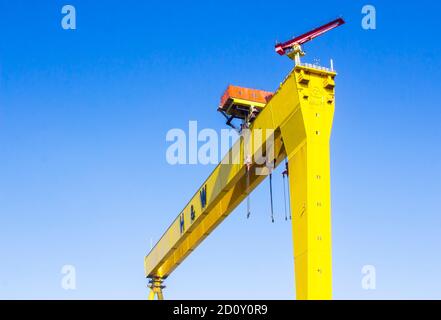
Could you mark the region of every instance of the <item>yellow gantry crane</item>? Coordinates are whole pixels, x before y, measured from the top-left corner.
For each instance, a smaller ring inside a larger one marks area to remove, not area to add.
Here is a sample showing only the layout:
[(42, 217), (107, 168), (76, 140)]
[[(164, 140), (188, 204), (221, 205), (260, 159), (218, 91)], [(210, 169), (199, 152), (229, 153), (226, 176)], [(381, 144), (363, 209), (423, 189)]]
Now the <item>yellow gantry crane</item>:
[[(276, 52), (282, 55), (286, 54), (296, 62), (295, 66), (274, 94), (258, 90), (233, 87), (228, 88), (222, 100), (219, 110), (227, 116), (229, 125), (234, 117), (243, 120), (242, 129), (247, 129), (251, 138), (258, 131), (269, 133), (258, 139), (252, 139), (252, 148), (247, 147), (247, 141), (243, 134), (202, 185), (145, 258), (144, 265), (150, 288), (149, 299), (163, 299), (163, 282), (181, 262), (266, 178), (267, 174), (262, 174), (258, 169), (266, 169), (268, 174), (286, 159), (293, 233), (296, 295), (298, 299), (332, 299), (332, 254), (330, 176), (330, 149), (329, 145), (335, 104), (334, 81), (336, 73), (332, 68), (300, 63), (300, 56), (304, 55), (301, 45), (345, 22), (340, 18), (289, 41), (276, 45)], [(272, 149), (273, 159), (269, 159), (272, 165), (268, 170), (268, 161), (262, 164), (253, 160), (263, 156), (268, 158), (267, 150), (270, 144)]]

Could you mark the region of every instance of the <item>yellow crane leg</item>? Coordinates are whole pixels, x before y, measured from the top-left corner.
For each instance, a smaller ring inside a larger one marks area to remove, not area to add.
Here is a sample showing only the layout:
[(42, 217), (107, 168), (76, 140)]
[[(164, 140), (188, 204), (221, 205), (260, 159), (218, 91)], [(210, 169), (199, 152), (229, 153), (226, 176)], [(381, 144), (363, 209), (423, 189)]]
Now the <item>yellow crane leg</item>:
[(331, 225), (329, 187), (329, 170), (323, 163), (324, 157), (319, 162), (314, 160), (315, 154), (320, 154), (325, 157), (326, 150), (324, 146), (305, 145), (289, 160), (291, 206), (292, 210), (292, 226), (293, 232), (296, 290), (298, 299), (332, 299), (332, 293)]
[(155, 299), (155, 295), (157, 296), (158, 300), (164, 300), (162, 289), (166, 287), (164, 286), (163, 285), (163, 280), (160, 278), (154, 278), (149, 281), (149, 285), (148, 286), (150, 289), (148, 300), (153, 300)]
[(331, 220), (330, 171), (330, 150), (329, 146), (334, 110), (333, 80), (325, 75), (320, 75), (312, 73), (308, 83), (308, 89), (299, 91), (300, 107), (281, 128), (282, 138), (284, 143), (288, 161), (294, 251), (295, 283), (297, 299), (327, 300), (332, 298), (332, 253)]

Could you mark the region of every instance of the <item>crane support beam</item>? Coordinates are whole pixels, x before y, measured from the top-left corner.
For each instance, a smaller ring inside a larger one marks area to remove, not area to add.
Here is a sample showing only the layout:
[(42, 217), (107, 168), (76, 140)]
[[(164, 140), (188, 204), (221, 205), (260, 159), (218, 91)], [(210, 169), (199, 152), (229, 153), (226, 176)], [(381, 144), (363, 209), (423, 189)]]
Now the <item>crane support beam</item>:
[[(289, 74), (267, 104), (252, 123), (251, 134), (258, 130), (274, 133), (272, 135), (264, 134), (264, 138), (253, 140), (252, 155), (254, 159), (265, 150), (270, 141), (273, 146), (275, 167), (287, 158), (289, 166), (290, 200), (291, 204), (294, 250), (296, 295), (298, 299), (332, 299), (332, 285), (330, 175), (330, 152), (329, 146), (334, 110), (334, 101), (335, 72), (325, 68), (309, 65), (297, 65)], [(247, 180), (246, 147), (242, 138), (240, 138), (219, 165), (215, 169), (145, 258), (145, 276), (151, 279), (165, 279), (248, 195), (267, 176), (258, 174), (255, 169), (260, 166), (254, 163)]]

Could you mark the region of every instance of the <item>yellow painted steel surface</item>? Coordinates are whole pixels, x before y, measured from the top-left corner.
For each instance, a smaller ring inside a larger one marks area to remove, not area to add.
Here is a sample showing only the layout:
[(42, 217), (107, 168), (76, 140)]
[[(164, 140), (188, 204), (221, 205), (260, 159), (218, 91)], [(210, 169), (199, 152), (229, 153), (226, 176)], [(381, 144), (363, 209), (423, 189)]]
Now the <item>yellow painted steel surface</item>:
[[(286, 78), (273, 97), (252, 124), (251, 133), (257, 129), (274, 129), (274, 152), (276, 166), (287, 157), (289, 165), (289, 176), (294, 248), (296, 294), (298, 299), (332, 299), (332, 272), (330, 170), (329, 143), (334, 111), (334, 82), (335, 72), (311, 66), (297, 65)], [(244, 141), (240, 138), (227, 155), (230, 159), (229, 163), (222, 161), (215, 169), (167, 230), (145, 259), (145, 276), (154, 279), (165, 279), (197, 246), (220, 223), (228, 216), (231, 212), (266, 176), (256, 175), (255, 170), (251, 171), (248, 191), (246, 180), (246, 166), (244, 162)], [(253, 153), (263, 149), (267, 140), (254, 141)]]

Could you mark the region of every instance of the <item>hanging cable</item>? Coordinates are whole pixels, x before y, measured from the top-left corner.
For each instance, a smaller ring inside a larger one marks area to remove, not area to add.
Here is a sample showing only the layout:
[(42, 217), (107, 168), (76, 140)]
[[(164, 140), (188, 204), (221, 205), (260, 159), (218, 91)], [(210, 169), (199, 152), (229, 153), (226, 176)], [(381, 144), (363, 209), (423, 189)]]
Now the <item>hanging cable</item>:
[(288, 198), (287, 196), (288, 206), (287, 205), (289, 216), (289, 220), (293, 219), (291, 217), (290, 196), (290, 188), (289, 175), (288, 162), (285, 158), (285, 170), (284, 172), (287, 178), (287, 190)]
[(250, 205), (250, 195), (248, 195), (247, 198), (247, 218), (248, 220), (251, 214)]
[[(247, 218), (248, 220), (251, 214), (250, 203), (250, 196), (249, 192), (250, 182), (250, 175), (251, 171), (252, 159), (250, 154), (247, 154), (244, 160), (244, 162), (246, 169), (245, 168), (246, 172), (245, 171), (246, 177), (246, 186), (245, 190), (247, 205)], [(248, 114), (245, 119), (243, 119), (239, 133), (242, 138), (244, 141), (244, 145), (248, 144), (247, 143), (247, 134), (245, 130), (249, 129)]]
[(275, 222), (274, 218), (274, 214), (273, 197), (273, 191), (272, 180), (272, 176), (273, 168), (275, 168), (276, 163), (276, 159), (274, 159), (272, 166), (269, 166), (267, 163), (267, 167), (269, 171), (269, 176), (270, 190), (270, 194), (271, 212), (271, 218), (273, 224)]
[(247, 204), (247, 219), (249, 218), (251, 214), (250, 205), (250, 197), (249, 193), (250, 179), (251, 159), (250, 155), (249, 157), (248, 155), (245, 161), (246, 165), (246, 186)]
[[(285, 161), (285, 169), (282, 173), (283, 179), (284, 199), (285, 217), (286, 222), (288, 219), (288, 211), (289, 213), (289, 218), (291, 221), (291, 214), (289, 208), (289, 191), (288, 168), (288, 164), (286, 158)], [(286, 195), (287, 191), (286, 190), (288, 186), (288, 198)], [(288, 204), (287, 206), (287, 202), (288, 200)]]
[(273, 198), (272, 181), (272, 173), (269, 174), (270, 188), (270, 194), (271, 210), (271, 215), (272, 223), (274, 223), (274, 217), (273, 202)]
[(285, 179), (287, 174), (286, 170), (282, 173), (283, 181), (283, 185), (284, 201), (284, 205), (285, 217), (285, 221), (289, 220), (288, 219), (287, 212), (287, 205), (286, 200), (287, 202), (286, 193), (286, 183)]

